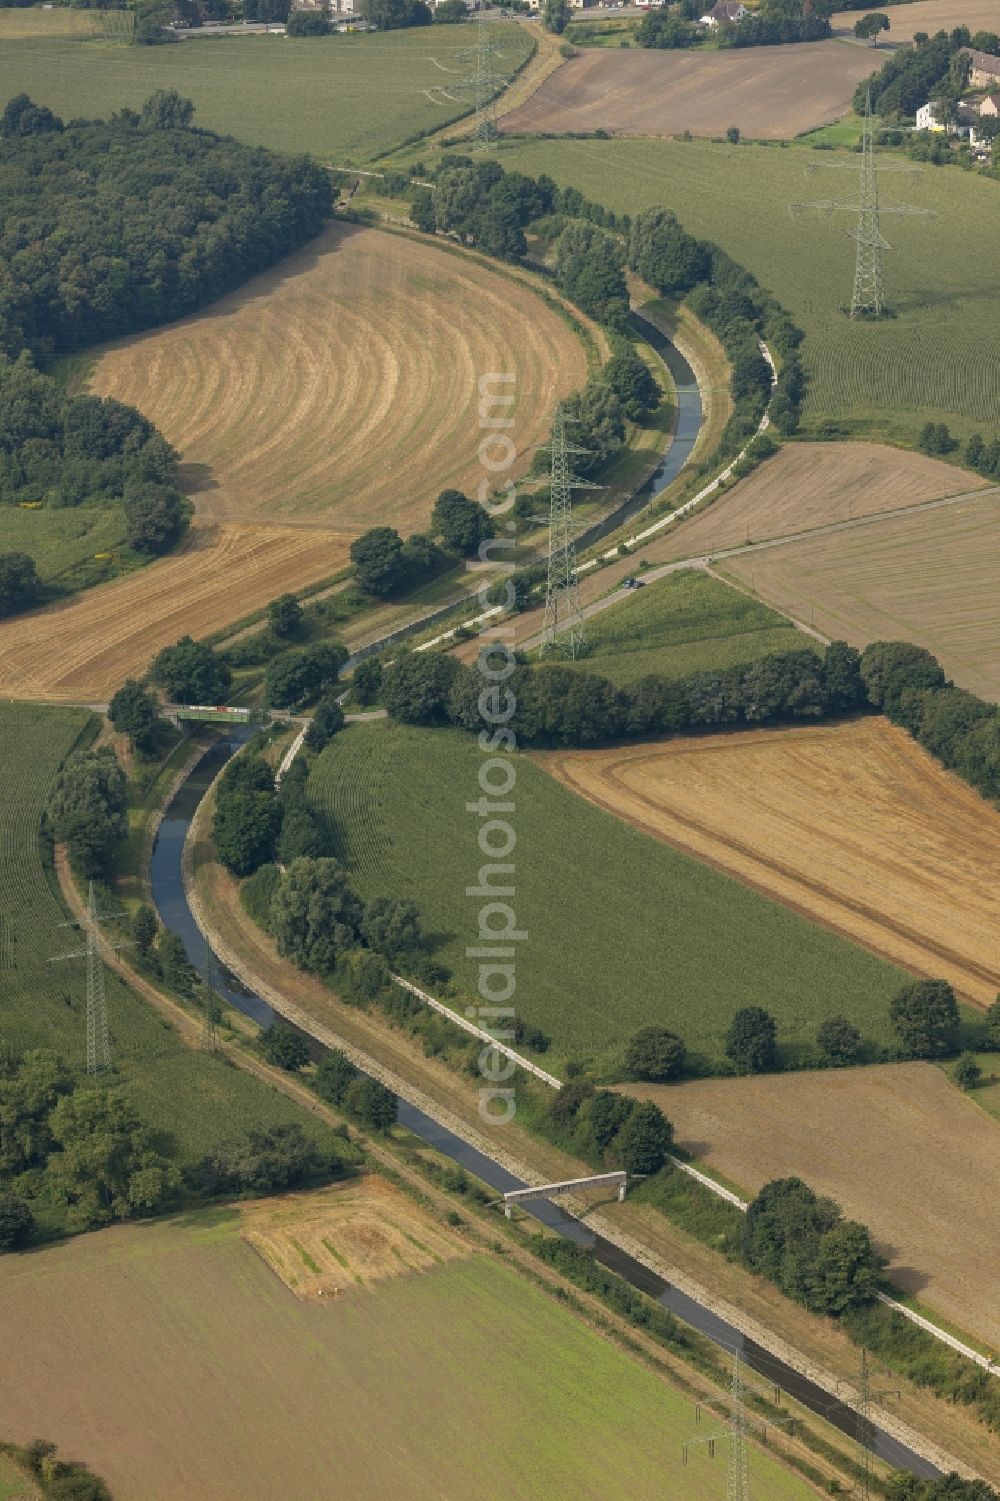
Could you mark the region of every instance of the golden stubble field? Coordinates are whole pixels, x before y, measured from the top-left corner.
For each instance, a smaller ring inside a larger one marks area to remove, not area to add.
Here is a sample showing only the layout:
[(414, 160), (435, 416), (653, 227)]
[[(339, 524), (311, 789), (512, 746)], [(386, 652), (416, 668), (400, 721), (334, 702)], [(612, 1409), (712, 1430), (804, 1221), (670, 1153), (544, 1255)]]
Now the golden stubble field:
[(475, 488), (486, 473), (478, 460), (480, 379), (493, 373), (514, 373), (515, 402), (500, 415), (514, 419), (510, 432), (521, 458), (508, 472), (515, 478), (529, 466), (535, 445), (546, 437), (555, 403), (586, 380), (586, 352), (573, 330), (519, 277), (506, 275), (479, 258), (454, 253), (429, 241), (343, 224), (330, 228), (313, 244), (201, 314), (109, 349), (98, 358), (89, 382), (91, 391), (137, 405), (181, 452), (199, 515), (220, 519), (329, 527), (357, 533), (377, 524), (394, 525), (405, 535), (426, 525), (436, 494), (445, 487)]
[(995, 588), (1000, 557), (1000, 491), (993, 489), (965, 500), (730, 558), (719, 569), (778, 609), (812, 622), (827, 637), (845, 639), (859, 648), (878, 639), (907, 640), (931, 650), (956, 684), (990, 700), (1000, 700), (1000, 599)]
[(697, 135), (718, 136), (735, 123), (746, 137), (786, 138), (836, 120), (850, 108), (855, 85), (873, 69), (872, 57), (852, 43), (830, 40), (824, 42), (727, 51), (679, 51), (588, 49), (556, 70), (521, 107), (504, 115), (500, 126), (505, 132), (526, 134), (604, 129), (623, 135), (667, 136), (688, 130)]
[(1000, 857), (1000, 816), (902, 732), (879, 717), (816, 727), (741, 732), (588, 751), (551, 752), (538, 759), (567, 786), (643, 830), (707, 862), (887, 958), (924, 976), (947, 978), (962, 995), (982, 1005), (992, 1001), (1000, 988), (1000, 893), (995, 880)]
[[(995, 32), (1000, 30), (1000, 14), (996, 0), (911, 0), (911, 2), (891, 7), (889, 32), (882, 34), (882, 45), (871, 53), (872, 71), (884, 61), (887, 50), (885, 42), (897, 44), (911, 40), (917, 31), (925, 31), (929, 36), (942, 29), (949, 31), (958, 26), (966, 26), (973, 32), (983, 29)], [(831, 24), (835, 31), (853, 32), (853, 27), (859, 16), (857, 11), (841, 11), (831, 16)]]
[(889, 1264), (892, 1281), (962, 1329), (1000, 1350), (1000, 1307), (996, 1295), (996, 1249), (1000, 1235), (1000, 1206), (994, 1191), (1000, 1126), (957, 1089), (941, 1069), (924, 1062), (729, 1080), (699, 1080), (672, 1086), (628, 1085), (629, 1092), (658, 1099), (676, 1126), (678, 1143), (750, 1196), (770, 1179), (800, 1175), (815, 1191), (832, 1196), (850, 1217), (868, 1224)]
[(0, 694), (103, 700), (128, 676), (142, 674), (157, 651), (185, 634), (206, 636), (279, 596), (331, 576), (346, 565), (351, 540), (372, 525), (391, 524), (407, 535), (426, 524), (437, 493), (450, 485), (475, 491), (487, 472), (480, 463), (479, 381), (485, 375), (513, 373), (515, 398), (511, 435), (520, 456), (506, 474), (522, 474), (548, 430), (553, 404), (587, 378), (586, 350), (576, 331), (540, 299), (530, 279), (505, 275), (479, 258), (385, 231), (336, 226), (306, 249), (200, 315), (102, 351), (92, 370), (90, 390), (134, 404), (156, 423), (183, 456), (182, 478), (196, 508), (191, 534), (182, 549), (138, 572), (52, 607), (0, 624)]
[(657, 561), (696, 556), (771, 538), (780, 537), (984, 488), (987, 482), (974, 475), (918, 453), (870, 443), (851, 441), (836, 443), (789, 443), (739, 484), (671, 529), (643, 554)]

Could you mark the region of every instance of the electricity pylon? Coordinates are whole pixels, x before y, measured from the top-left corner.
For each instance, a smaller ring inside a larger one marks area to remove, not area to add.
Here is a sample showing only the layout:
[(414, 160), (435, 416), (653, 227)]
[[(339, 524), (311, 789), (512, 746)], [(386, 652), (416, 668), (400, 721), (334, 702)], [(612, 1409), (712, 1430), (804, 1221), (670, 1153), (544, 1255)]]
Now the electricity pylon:
[(872, 1393), (866, 1347), (861, 1349), (858, 1384), (859, 1396), (854, 1408), (857, 1415), (856, 1436), (861, 1453), (861, 1473), (858, 1496), (860, 1501), (871, 1501), (874, 1490), (874, 1430), (870, 1416), (872, 1403), (890, 1395), (900, 1397), (899, 1389), (888, 1389)]
[(462, 56), (475, 62), (475, 74), (455, 86), (472, 92), (475, 102), (475, 121), (472, 140), (473, 149), (477, 151), (495, 150), (499, 134), (497, 126), (496, 99), (500, 85), (510, 80), (496, 69), (497, 52), (492, 24), (481, 11), (476, 21), (477, 39), (475, 48), (463, 50)]
[(854, 232), (856, 243), (856, 263), (850, 315), (852, 319), (862, 316), (881, 317), (886, 311), (883, 272), (883, 252), (892, 248), (881, 235), (877, 173), (875, 162), (872, 125), (871, 90), (866, 91), (866, 106), (862, 139), (862, 155), (857, 226)]
[[(767, 1426), (751, 1417), (747, 1410), (747, 1399), (750, 1394), (743, 1377), (740, 1355), (738, 1349), (734, 1355), (733, 1374), (727, 1398), (696, 1404), (696, 1421), (700, 1422), (702, 1407), (724, 1406), (727, 1421), (726, 1426), (702, 1438), (691, 1440), (683, 1445), (683, 1462), (687, 1464), (690, 1446), (705, 1444), (710, 1456), (714, 1458), (716, 1444), (721, 1441), (728, 1442), (728, 1472), (727, 1501), (751, 1501), (749, 1466), (748, 1439), (752, 1434), (766, 1442)], [(771, 1425), (792, 1428), (795, 1420), (790, 1418)], [(774, 1396), (776, 1403), (780, 1396), (780, 1391), (775, 1387)]]
[(205, 970), (203, 978), (206, 993), (204, 1003), (202, 1035), (202, 1044), (207, 1051), (214, 1052), (218, 1049), (218, 1024), (221, 1017), (221, 1005), (213, 984), (214, 958), (211, 946), (206, 942)]
[[(93, 881), (88, 885), (88, 904), (85, 918), (59, 925), (81, 927), (86, 933), (86, 947), (55, 957), (50, 963), (86, 957), (87, 963), (87, 992), (86, 1015), (87, 1075), (96, 1075), (111, 1071), (112, 1066), (106, 1002), (104, 965), (100, 953), (100, 922), (121, 914), (98, 914)], [(124, 948), (124, 942), (109, 944), (114, 949)]]
[[(866, 93), (866, 103), (862, 134), (861, 167), (858, 199), (856, 204), (834, 200), (824, 200), (789, 205), (790, 214), (794, 217), (805, 207), (826, 211), (849, 211), (857, 214), (856, 227), (848, 232), (856, 241), (855, 272), (850, 309), (851, 320), (861, 318), (880, 319), (887, 311), (883, 269), (884, 252), (892, 248), (881, 234), (881, 218), (883, 214), (929, 218), (934, 217), (933, 211), (908, 205), (880, 206), (878, 179), (880, 170), (903, 170), (912, 173), (914, 169), (893, 167), (886, 169), (877, 166), (874, 150), (874, 120), (870, 87)], [(840, 163), (822, 164), (836, 166)]]
[(552, 652), (574, 659), (583, 654), (586, 642), (576, 565), (575, 529), (572, 512), (572, 491), (576, 488), (597, 488), (573, 477), (569, 455), (582, 455), (588, 451), (571, 445), (567, 439), (565, 414), (561, 405), (556, 408), (550, 446), (551, 463), (547, 587), (543, 635), (540, 653)]

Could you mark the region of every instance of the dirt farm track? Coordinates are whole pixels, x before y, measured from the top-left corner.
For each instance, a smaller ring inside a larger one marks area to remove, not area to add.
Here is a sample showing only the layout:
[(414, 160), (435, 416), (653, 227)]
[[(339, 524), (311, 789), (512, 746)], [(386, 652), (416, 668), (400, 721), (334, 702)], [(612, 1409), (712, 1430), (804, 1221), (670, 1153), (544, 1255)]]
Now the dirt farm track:
[(1000, 1232), (1000, 1208), (993, 1188), (1000, 1137), (999, 1126), (956, 1088), (941, 1069), (926, 1063), (903, 1064), (730, 1080), (701, 1080), (674, 1086), (630, 1086), (630, 1092), (660, 1098), (675, 1124), (678, 1143), (750, 1195), (772, 1178), (801, 1175), (816, 1191), (833, 1196), (849, 1216), (868, 1224), (888, 1261), (893, 1282), (967, 1332), (1000, 1349), (1000, 1309), (996, 1297), (996, 1247)]
[(645, 831), (700, 858), (897, 963), (926, 976), (948, 978), (962, 995), (984, 1005), (1000, 991), (996, 933), (1000, 924), (1000, 897), (994, 877), (1000, 856), (1000, 817), (972, 790), (946, 772), (903, 731), (875, 718), (799, 729), (747, 732), (588, 751), (551, 752), (538, 759), (566, 785)]
[(285, 592), (327, 578), (345, 565), (351, 540), (372, 525), (394, 525), (406, 536), (425, 524), (438, 491), (450, 486), (475, 490), (484, 474), (479, 462), (478, 380), (497, 371), (515, 375), (514, 438), (521, 457), (508, 474), (518, 477), (547, 433), (554, 402), (586, 381), (587, 355), (578, 333), (538, 296), (529, 278), (499, 271), (478, 258), (386, 231), (337, 226), (298, 254), (199, 315), (107, 349), (96, 358), (89, 389), (136, 405), (182, 453), (182, 480), (195, 505), (195, 524), (183, 550), (142, 570), (53, 607), (0, 625), (0, 694), (103, 699), (128, 676), (143, 672), (155, 652), (184, 634), (207, 635)]
[(560, 66), (523, 105), (501, 119), (504, 133), (591, 131), (599, 127), (623, 135), (668, 136), (688, 130), (696, 135), (717, 136), (736, 123), (745, 137), (788, 138), (837, 119), (849, 109), (855, 85), (873, 69), (872, 53), (854, 44), (831, 39), (825, 42), (724, 51), (589, 50)]

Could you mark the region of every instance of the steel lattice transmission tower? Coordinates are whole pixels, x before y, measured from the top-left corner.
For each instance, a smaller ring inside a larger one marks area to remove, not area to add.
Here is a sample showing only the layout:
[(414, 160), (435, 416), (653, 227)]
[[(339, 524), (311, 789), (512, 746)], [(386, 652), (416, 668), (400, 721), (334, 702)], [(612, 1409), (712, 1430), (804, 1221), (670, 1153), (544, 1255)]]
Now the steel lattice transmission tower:
[(887, 1396), (900, 1396), (899, 1389), (888, 1389), (872, 1393), (866, 1347), (862, 1346), (859, 1366), (858, 1387), (858, 1399), (855, 1405), (855, 1411), (857, 1415), (856, 1436), (861, 1453), (860, 1457), (861, 1471), (858, 1495), (860, 1501), (870, 1501), (875, 1491), (874, 1478), (874, 1463), (875, 1459), (874, 1440), (875, 1431), (871, 1419), (871, 1409), (873, 1401), (880, 1401)]
[[(104, 965), (100, 953), (100, 925), (103, 920), (116, 917), (121, 914), (98, 914), (94, 886), (92, 880), (88, 887), (88, 900), (86, 916), (79, 922), (70, 922), (59, 926), (80, 926), (86, 933), (86, 947), (54, 958), (53, 962), (86, 957), (87, 964), (86, 1039), (87, 1051), (87, 1074), (94, 1075), (110, 1072), (112, 1067), (106, 1001)], [(124, 943), (115, 943), (110, 946), (116, 949), (123, 947)]]
[(595, 488), (575, 478), (570, 465), (570, 455), (584, 455), (587, 451), (571, 445), (567, 439), (565, 414), (561, 405), (556, 408), (550, 446), (551, 464), (547, 587), (541, 655), (551, 651), (574, 659), (584, 653), (586, 641), (576, 566), (575, 527), (572, 512), (572, 492), (574, 488)]
[[(696, 1404), (696, 1421), (700, 1423), (703, 1408), (724, 1413), (727, 1425), (707, 1435), (684, 1444), (682, 1450), (684, 1464), (688, 1463), (689, 1449), (692, 1445), (706, 1445), (710, 1456), (714, 1458), (717, 1442), (728, 1442), (727, 1468), (728, 1472), (727, 1501), (751, 1501), (749, 1473), (749, 1440), (752, 1435), (767, 1443), (767, 1424), (752, 1417), (748, 1410), (748, 1399), (751, 1393), (744, 1380), (739, 1349), (734, 1352), (733, 1374), (728, 1394)], [(794, 1430), (795, 1418), (771, 1419), (771, 1426)], [(767, 1393), (776, 1407), (780, 1404), (781, 1391), (776, 1385)]]
[(498, 54), (491, 22), (480, 12), (477, 19), (476, 47), (463, 50), (461, 55), (475, 63), (475, 74), (456, 86), (472, 93), (475, 103), (475, 121), (472, 139), (472, 148), (477, 151), (494, 150), (498, 140), (496, 100), (500, 85), (508, 81), (506, 76), (500, 73), (495, 65)]
[(883, 273), (883, 253), (891, 247), (881, 235), (877, 171), (874, 154), (871, 92), (870, 87), (867, 91), (862, 141), (862, 156), (857, 227), (853, 233), (856, 241), (856, 265), (850, 315), (852, 319), (859, 317), (882, 317), (886, 310)]
[(207, 1051), (215, 1052), (218, 1047), (218, 1024), (221, 1018), (222, 1007), (214, 987), (214, 956), (210, 945), (206, 941), (205, 950), (205, 969), (203, 978), (206, 992), (204, 1002), (202, 1033), (202, 1044)]

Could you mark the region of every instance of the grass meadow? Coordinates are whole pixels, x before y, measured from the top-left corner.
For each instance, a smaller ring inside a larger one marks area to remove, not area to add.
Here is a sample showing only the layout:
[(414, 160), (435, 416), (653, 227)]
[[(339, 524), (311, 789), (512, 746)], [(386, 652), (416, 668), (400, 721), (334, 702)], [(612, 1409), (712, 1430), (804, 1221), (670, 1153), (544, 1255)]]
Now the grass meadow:
[(121, 504), (58, 509), (46, 508), (31, 510), (8, 506), (3, 508), (0, 524), (5, 550), (24, 552), (33, 558), (42, 582), (57, 588), (71, 588), (80, 583), (92, 583), (98, 578), (120, 571), (122, 562), (136, 563), (135, 556), (125, 542), (125, 521)]
[[(334, 165), (371, 160), (376, 154), (420, 132), (434, 130), (467, 111), (470, 95), (455, 87), (473, 71), (473, 62), (456, 54), (474, 44), (471, 26), (450, 25), (368, 35), (354, 34), (292, 40), (282, 35), (205, 38), (162, 47), (125, 47), (108, 42), (37, 38), (5, 42), (0, 22), (0, 106), (21, 91), (65, 117), (105, 117), (124, 106), (135, 108), (157, 88), (174, 88), (196, 103), (195, 124), (279, 151), (310, 154)], [(497, 23), (502, 71), (511, 72), (525, 60), (532, 42), (524, 27)]]
[[(614, 1494), (650, 1501), (667, 1494), (679, 1501), (714, 1501), (725, 1482), (725, 1458), (699, 1453), (684, 1467), (681, 1446), (694, 1430), (693, 1404), (533, 1286), (485, 1254), (469, 1255), (365, 1289), (310, 1301), (297, 1299), (242, 1238), (235, 1209), (152, 1225), (113, 1229), (31, 1255), (0, 1260), (0, 1319), (20, 1354), (0, 1367), (0, 1404), (10, 1439), (26, 1443), (41, 1427), (66, 1453), (84, 1459), (105, 1478), (117, 1501), (202, 1496), (221, 1501), (339, 1496), (416, 1501), (474, 1495), (482, 1501), (546, 1501), (558, 1495), (600, 1501)], [(807, 1501), (813, 1491), (755, 1447), (750, 1452), (751, 1479), (771, 1501)]]
[[(780, 1039), (790, 1062), (810, 1047), (818, 1020), (834, 1011), (850, 1016), (867, 1037), (887, 1042), (887, 1002), (902, 981), (901, 971), (737, 882), (639, 832), (560, 786), (525, 755), (516, 761), (516, 914), (528, 937), (518, 948), (516, 1004), (520, 1017), (550, 1034), (556, 1073), (567, 1058), (588, 1058), (613, 1066), (626, 1039), (643, 1026), (659, 1022), (679, 1032), (694, 1051), (717, 1059), (731, 1015), (741, 1005), (762, 1004), (778, 1018)], [(464, 994), (475, 995), (477, 967), (464, 951), (478, 942), (479, 901), (465, 894), (477, 885), (482, 858), (467, 801), (476, 799), (481, 756), (474, 739), (459, 731), (423, 730), (384, 723), (348, 727), (318, 758), (309, 783), (311, 797), (331, 828), (333, 843), (365, 898), (390, 892), (415, 899), (439, 956)]]
[(903, 202), (933, 211), (935, 218), (884, 216), (883, 232), (893, 248), (886, 255), (886, 286), (893, 317), (880, 323), (851, 322), (841, 308), (850, 301), (854, 262), (851, 212), (789, 211), (794, 204), (817, 199), (856, 203), (858, 157), (839, 151), (814, 152), (798, 146), (727, 145), (704, 140), (526, 140), (503, 147), (502, 165), (536, 174), (544, 171), (618, 211), (636, 211), (655, 203), (675, 211), (689, 231), (716, 241), (773, 292), (808, 335), (802, 351), (811, 377), (804, 410), (804, 430), (815, 432), (824, 421), (842, 422), (862, 436), (913, 439), (924, 421), (946, 421), (957, 435), (996, 430), (1000, 408), (1000, 309), (991, 257), (981, 251), (1000, 236), (1000, 190), (997, 183), (957, 168), (926, 167), (920, 176), (885, 176), (880, 187), (884, 211)]
[(755, 662), (776, 653), (817, 647), (815, 641), (790, 625), (785, 618), (758, 601), (698, 570), (684, 570), (647, 584), (645, 588), (589, 618), (586, 626), (589, 654), (577, 664), (583, 670), (591, 670), (622, 686), (652, 673), (673, 677)]
[[(0, 761), (6, 770), (0, 789), (0, 1040), (19, 1051), (41, 1047), (55, 1048), (74, 1069), (84, 1070), (86, 1055), (86, 965), (82, 958), (53, 964), (52, 957), (79, 949), (84, 942), (77, 927), (60, 927), (68, 918), (47, 865), (39, 832), (45, 801), (62, 762), (77, 744), (86, 743), (95, 719), (84, 710), (3, 703), (0, 707)], [(134, 995), (114, 973), (106, 971), (106, 994), (116, 1082), (123, 1084), (146, 1121), (165, 1138), (161, 1144), (182, 1160), (198, 1157), (222, 1137), (238, 1135), (248, 1127), (296, 1120), (311, 1133), (325, 1130), (283, 1096), (219, 1059), (185, 1048), (169, 1025)]]

